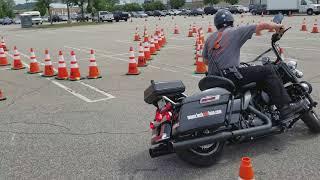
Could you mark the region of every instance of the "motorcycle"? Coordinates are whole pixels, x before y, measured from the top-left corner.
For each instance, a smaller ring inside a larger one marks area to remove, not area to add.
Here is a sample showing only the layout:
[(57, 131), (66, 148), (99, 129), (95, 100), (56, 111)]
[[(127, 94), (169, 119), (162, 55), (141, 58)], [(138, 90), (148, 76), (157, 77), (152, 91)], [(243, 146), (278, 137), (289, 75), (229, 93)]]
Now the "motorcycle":
[[(267, 136), (282, 133), (293, 127), (296, 122), (301, 119), (310, 130), (315, 133), (320, 133), (320, 120), (315, 110), (318, 103), (314, 101), (311, 95), (312, 91), (312, 85), (308, 82), (298, 80), (303, 77), (303, 73), (297, 69), (297, 62), (292, 61), (286, 62), (280, 54), (280, 47), (278, 42), (282, 37), (290, 28), (289, 28), (273, 34), (271, 40), (271, 48), (264, 52), (254, 60), (248, 63), (241, 63), (242, 66), (252, 66), (256, 61), (261, 61), (263, 65), (272, 65), (283, 82), (287, 91), (293, 102), (303, 102), (303, 110), (295, 114), (293, 118), (285, 121), (281, 120), (279, 115), (279, 111), (275, 106), (270, 104), (270, 97), (254, 83), (247, 84), (241, 87), (236, 88), (233, 82), (226, 78), (219, 76), (215, 76), (209, 75), (200, 80), (199, 85), (201, 92), (195, 94), (191, 96), (184, 95), (185, 87), (182, 81), (178, 81), (156, 82), (152, 80), (150, 85), (144, 92), (144, 101), (149, 104), (153, 104), (156, 108), (155, 119), (149, 123), (152, 131), (151, 146), (149, 153), (152, 158), (168, 154), (175, 153), (183, 160), (191, 164), (198, 166), (209, 166), (215, 163), (220, 157), (226, 142), (235, 143)], [(274, 61), (267, 57), (261, 57), (268, 53), (273, 51), (276, 56), (276, 60)]]

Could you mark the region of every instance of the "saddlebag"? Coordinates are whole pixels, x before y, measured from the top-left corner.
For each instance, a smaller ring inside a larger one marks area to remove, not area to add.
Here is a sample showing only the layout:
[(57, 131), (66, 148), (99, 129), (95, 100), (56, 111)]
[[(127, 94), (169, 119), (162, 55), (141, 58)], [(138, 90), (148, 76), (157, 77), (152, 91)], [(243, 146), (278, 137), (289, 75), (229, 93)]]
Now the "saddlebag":
[(231, 94), (230, 92), (222, 88), (212, 88), (214, 89), (209, 89), (193, 95), (194, 96), (187, 97), (183, 102), (183, 104), (180, 110), (179, 119), (179, 123), (173, 126), (173, 135), (180, 135), (192, 133), (196, 131), (202, 130), (210, 128), (218, 128), (225, 125), (226, 115), (228, 104)]
[(170, 97), (179, 95), (185, 91), (185, 87), (182, 81), (176, 81), (158, 82), (154, 82), (152, 79), (151, 84), (144, 92), (144, 101), (149, 104), (154, 104), (156, 103), (164, 96)]

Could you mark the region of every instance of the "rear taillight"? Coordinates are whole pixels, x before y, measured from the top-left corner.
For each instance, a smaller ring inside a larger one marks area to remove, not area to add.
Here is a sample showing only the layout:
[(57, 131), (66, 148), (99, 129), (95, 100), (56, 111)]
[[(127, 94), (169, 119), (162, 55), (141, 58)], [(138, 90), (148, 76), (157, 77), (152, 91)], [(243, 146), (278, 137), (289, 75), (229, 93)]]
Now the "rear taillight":
[(170, 112), (166, 112), (165, 115), (165, 117), (167, 121), (171, 121), (172, 113)]
[(162, 121), (163, 117), (163, 116), (159, 111), (158, 109), (156, 112), (155, 119), (155, 121), (160, 122)]
[(153, 122), (150, 122), (150, 129), (153, 130), (155, 129), (155, 126)]

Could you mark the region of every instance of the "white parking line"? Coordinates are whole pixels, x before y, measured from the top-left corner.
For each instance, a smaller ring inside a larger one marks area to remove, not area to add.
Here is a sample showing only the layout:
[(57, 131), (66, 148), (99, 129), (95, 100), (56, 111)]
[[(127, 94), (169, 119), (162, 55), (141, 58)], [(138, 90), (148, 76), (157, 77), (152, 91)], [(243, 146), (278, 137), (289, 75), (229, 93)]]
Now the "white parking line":
[[(91, 103), (97, 102), (104, 101), (115, 98), (116, 97), (112, 95), (107, 93), (104, 91), (92, 86), (81, 81), (76, 81), (82, 85), (87, 87), (107, 97), (108, 98), (103, 98), (94, 100), (90, 99), (87, 97), (79, 93), (78, 93), (70, 88), (56, 81), (51, 78), (45, 78), (50, 81), (54, 84), (72, 94), (77, 97), (86, 102)], [(29, 68), (29, 65), (23, 61), (21, 59), (21, 61), (25, 66)], [(20, 52), (21, 55), (27, 58), (29, 58), (28, 56)], [(12, 58), (14, 58), (12, 54), (6, 53)], [(53, 68), (55, 69), (53, 70), (57, 72), (57, 69)], [(41, 75), (41, 73), (38, 74)]]

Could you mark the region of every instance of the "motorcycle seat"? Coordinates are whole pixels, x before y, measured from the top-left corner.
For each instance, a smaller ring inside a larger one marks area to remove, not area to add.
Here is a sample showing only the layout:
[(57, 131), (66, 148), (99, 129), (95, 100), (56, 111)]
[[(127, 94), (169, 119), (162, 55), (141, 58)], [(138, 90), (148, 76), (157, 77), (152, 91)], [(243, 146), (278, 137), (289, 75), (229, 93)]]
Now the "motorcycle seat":
[(236, 87), (232, 81), (224, 77), (220, 76), (209, 75), (200, 80), (198, 85), (200, 90), (202, 91), (213, 88), (218, 87), (223, 88), (233, 93), (235, 92), (236, 88)]

